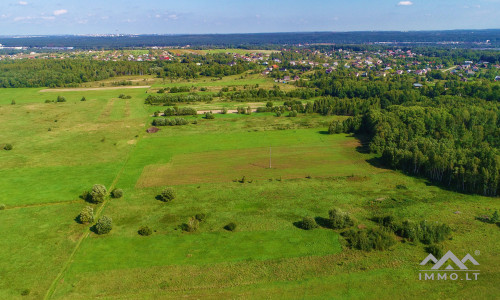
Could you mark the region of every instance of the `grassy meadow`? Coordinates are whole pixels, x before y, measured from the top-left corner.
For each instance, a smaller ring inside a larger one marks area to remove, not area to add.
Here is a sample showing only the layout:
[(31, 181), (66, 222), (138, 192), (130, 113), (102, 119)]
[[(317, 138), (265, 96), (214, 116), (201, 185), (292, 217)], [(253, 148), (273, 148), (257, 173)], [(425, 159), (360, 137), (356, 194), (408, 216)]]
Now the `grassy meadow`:
[[(191, 116), (186, 126), (164, 127), (156, 134), (146, 133), (154, 111), (163, 108), (144, 105), (146, 95), (161, 87), (180, 85), (212, 86), (216, 89), (230, 85), (258, 84), (272, 86), (274, 82), (252, 75), (245, 79), (230, 77), (217, 81), (175, 82), (148, 82), (154, 87), (86, 90), (0, 89), (0, 144), (11, 143), (12, 151), (0, 151), (0, 204), (6, 204), (0, 212), (0, 299), (79, 299), (244, 298), (317, 299), (340, 298), (470, 298), (495, 299), (500, 294), (499, 249), (499, 226), (478, 222), (474, 217), (499, 210), (498, 199), (457, 193), (430, 184), (425, 180), (381, 167), (375, 155), (366, 153), (363, 138), (343, 134), (327, 135), (328, 124), (340, 116), (300, 115), (296, 118), (277, 117), (270, 113), (216, 115), (214, 120)], [(418, 276), (419, 264), (427, 255), (422, 243), (400, 241), (388, 250), (366, 252), (349, 248), (339, 231), (323, 228), (306, 231), (293, 225), (304, 217), (326, 218), (329, 210), (336, 207), (352, 213), (359, 228), (374, 227), (373, 216), (389, 214), (400, 220), (443, 222), (453, 228), (452, 237), (443, 242), (443, 248), (452, 250), (459, 258), (470, 252), (480, 264), (481, 275), (477, 281), (419, 281)], [(75, 220), (81, 208), (92, 205), (97, 217), (107, 215), (113, 219), (113, 231), (99, 236)], [(81, 192), (98, 183), (124, 190), (124, 198), (106, 200), (97, 206), (78, 198)], [(182, 231), (181, 225), (200, 212), (206, 215), (198, 230), (190, 233)], [(199, 110), (253, 105), (249, 103), (213, 102), (192, 105)], [(154, 199), (166, 186), (173, 186), (178, 197), (166, 203)], [(151, 236), (140, 236), (137, 232), (142, 225), (154, 229)], [(54, 100), (59, 94), (68, 100), (62, 103), (44, 103), (45, 99)], [(223, 229), (230, 221), (238, 224), (233, 232)], [(120, 94), (130, 95), (131, 99), (119, 99)], [(272, 166), (269, 170), (270, 149), (272, 154)]]

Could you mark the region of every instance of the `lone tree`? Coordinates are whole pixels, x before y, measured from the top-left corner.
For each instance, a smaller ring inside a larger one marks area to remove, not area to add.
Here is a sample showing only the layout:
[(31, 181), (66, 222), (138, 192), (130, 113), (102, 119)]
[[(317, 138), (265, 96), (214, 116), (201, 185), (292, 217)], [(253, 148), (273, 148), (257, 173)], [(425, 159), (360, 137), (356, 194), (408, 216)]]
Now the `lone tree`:
[(174, 189), (170, 187), (167, 187), (162, 191), (160, 195), (158, 195), (158, 199), (165, 202), (169, 202), (173, 200), (176, 196)]
[(99, 234), (105, 234), (109, 233), (112, 229), (112, 220), (111, 218), (107, 216), (102, 216), (98, 221), (95, 226), (96, 233)]
[(88, 207), (83, 208), (78, 217), (78, 221), (83, 224), (91, 223), (94, 221), (94, 217), (93, 208), (90, 206), (86, 206)]
[(93, 187), (91, 192), (89, 193), (90, 197), (90, 201), (95, 203), (99, 203), (103, 202), (107, 194), (107, 191), (105, 186), (100, 184), (95, 184)]
[(112, 193), (111, 191), (111, 196), (114, 198), (119, 198), (123, 197), (123, 190), (121, 189), (113, 189)]

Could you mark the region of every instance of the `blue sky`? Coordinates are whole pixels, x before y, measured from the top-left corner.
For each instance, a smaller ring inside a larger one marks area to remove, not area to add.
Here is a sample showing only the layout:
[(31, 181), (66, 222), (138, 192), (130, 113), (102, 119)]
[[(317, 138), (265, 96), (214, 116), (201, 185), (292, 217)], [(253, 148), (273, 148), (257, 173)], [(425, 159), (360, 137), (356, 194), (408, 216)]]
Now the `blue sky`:
[(234, 1), (224, 0), (133, 0), (0, 0), (0, 35), (82, 34), (126, 33), (139, 34), (222, 33), (276, 32), (305, 31), (349, 31), (372, 30), (424, 30), (500, 28), (500, 0), (413, 0), (409, 1), (389, 0), (312, 0), (304, 1), (260, 0)]

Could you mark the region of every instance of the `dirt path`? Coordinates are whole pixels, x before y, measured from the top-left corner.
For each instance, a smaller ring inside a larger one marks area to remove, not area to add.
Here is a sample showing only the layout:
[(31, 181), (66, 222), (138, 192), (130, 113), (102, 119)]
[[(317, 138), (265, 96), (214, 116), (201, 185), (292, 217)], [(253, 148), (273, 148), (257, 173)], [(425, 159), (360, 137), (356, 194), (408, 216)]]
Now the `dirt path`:
[(149, 88), (152, 86), (125, 86), (121, 87), (107, 87), (87, 88), (68, 88), (52, 89), (48, 89), (40, 90), (40, 92), (67, 92), (84, 91), (88, 91), (109, 90), (129, 89), (133, 89)]

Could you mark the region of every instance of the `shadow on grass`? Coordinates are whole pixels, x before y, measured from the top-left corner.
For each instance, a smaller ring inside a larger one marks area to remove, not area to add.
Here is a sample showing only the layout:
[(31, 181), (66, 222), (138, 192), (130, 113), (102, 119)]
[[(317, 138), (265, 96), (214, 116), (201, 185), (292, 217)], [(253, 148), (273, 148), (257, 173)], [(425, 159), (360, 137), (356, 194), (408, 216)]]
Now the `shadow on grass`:
[(328, 218), (320, 217), (316, 217), (314, 218), (316, 222), (320, 227), (327, 228), (331, 228), (329, 223), (329, 219)]
[(329, 132), (326, 130), (322, 130), (317, 132), (320, 134), (327, 135), (329, 135)]

